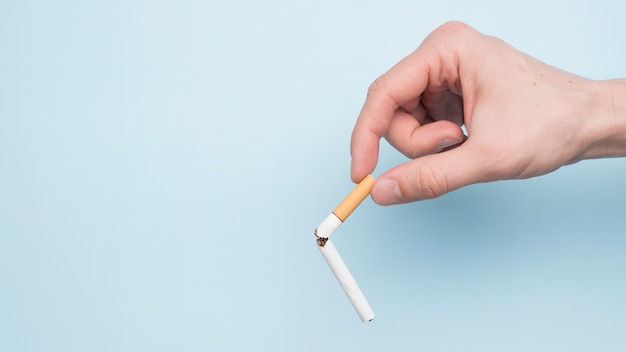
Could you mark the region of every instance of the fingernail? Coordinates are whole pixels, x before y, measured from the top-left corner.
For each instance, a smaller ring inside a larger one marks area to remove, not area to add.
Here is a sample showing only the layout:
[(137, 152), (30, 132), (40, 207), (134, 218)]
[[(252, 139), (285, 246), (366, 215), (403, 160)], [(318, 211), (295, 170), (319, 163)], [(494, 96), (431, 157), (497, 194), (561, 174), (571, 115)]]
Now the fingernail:
[(439, 147), (438, 151), (443, 151), (447, 148), (449, 148), (457, 145), (461, 143), (463, 141), (461, 140), (450, 138), (445, 138), (439, 143)]
[(381, 180), (377, 183), (371, 193), (376, 195), (374, 200), (379, 204), (384, 205), (389, 205), (398, 203), (400, 201), (401, 197), (399, 186), (395, 180), (385, 179)]

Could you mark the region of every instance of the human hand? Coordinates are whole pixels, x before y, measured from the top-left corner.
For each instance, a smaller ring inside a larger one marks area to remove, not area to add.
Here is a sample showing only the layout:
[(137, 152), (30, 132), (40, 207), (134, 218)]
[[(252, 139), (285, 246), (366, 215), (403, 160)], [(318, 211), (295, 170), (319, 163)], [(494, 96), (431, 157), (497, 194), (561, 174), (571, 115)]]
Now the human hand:
[[(374, 170), (378, 157), (379, 140), (383, 137), (400, 152), (413, 159), (381, 174), (370, 192), (374, 201), (384, 205), (433, 198), (470, 184), (497, 180), (527, 178), (551, 172), (566, 164), (589, 158), (626, 153), (626, 133), (623, 110), (617, 111), (614, 105), (615, 95), (606, 91), (617, 91), (624, 97), (624, 82), (615, 90), (616, 82), (590, 80), (557, 69), (520, 52), (499, 39), (481, 34), (463, 23), (449, 22), (431, 33), (416, 50), (375, 81), (369, 88), (366, 101), (352, 133), (351, 148), (352, 161), (351, 178), (356, 183)], [(463, 135), (462, 124), (467, 129), (467, 138)]]

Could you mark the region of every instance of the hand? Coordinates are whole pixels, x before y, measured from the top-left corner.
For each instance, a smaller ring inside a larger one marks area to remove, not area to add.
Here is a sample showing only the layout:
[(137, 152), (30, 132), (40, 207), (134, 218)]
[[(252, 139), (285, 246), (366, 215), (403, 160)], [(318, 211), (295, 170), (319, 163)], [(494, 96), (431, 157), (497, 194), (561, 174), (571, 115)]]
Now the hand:
[[(358, 182), (374, 170), (378, 157), (379, 140), (383, 137), (400, 152), (413, 159), (380, 175), (373, 187), (371, 195), (375, 202), (385, 205), (432, 198), (473, 183), (538, 176), (553, 171), (566, 164), (588, 158), (624, 154), (626, 150), (626, 126), (623, 102), (616, 106), (615, 100), (626, 101), (625, 84), (620, 81), (593, 81), (559, 70), (520, 52), (497, 38), (486, 36), (461, 23), (452, 22), (442, 26), (429, 35), (416, 50), (375, 81), (369, 88), (367, 98), (353, 131), (351, 145), (352, 164), (351, 175), (354, 182)], [(463, 135), (463, 124), (468, 136)]]

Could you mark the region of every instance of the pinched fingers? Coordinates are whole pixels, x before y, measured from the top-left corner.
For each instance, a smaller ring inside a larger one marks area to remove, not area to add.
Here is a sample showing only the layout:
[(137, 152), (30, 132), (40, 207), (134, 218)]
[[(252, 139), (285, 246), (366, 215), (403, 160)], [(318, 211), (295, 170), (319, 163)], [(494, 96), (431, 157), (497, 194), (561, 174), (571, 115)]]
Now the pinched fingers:
[[(453, 142), (446, 137), (459, 140), (460, 128), (442, 121), (422, 130), (409, 127), (408, 132), (401, 129), (408, 121), (399, 109), (416, 104), (427, 88), (435, 99), (426, 103), (426, 108), (434, 110), (429, 114), (436, 120), (450, 120), (459, 125), (462, 123), (462, 109), (457, 109), (463, 103), (459, 96), (460, 92), (459, 61), (456, 53), (468, 37), (473, 36), (477, 33), (467, 26), (459, 23), (451, 23), (441, 27), (428, 37), (418, 49), (401, 61), (380, 77), (370, 86), (366, 101), (353, 130), (350, 150), (352, 158), (351, 175), (353, 181), (358, 182), (374, 170), (377, 163), (379, 150), (379, 139), (385, 136), (401, 151), (410, 156), (417, 156), (434, 152), (442, 145)], [(410, 148), (409, 142), (418, 143)]]

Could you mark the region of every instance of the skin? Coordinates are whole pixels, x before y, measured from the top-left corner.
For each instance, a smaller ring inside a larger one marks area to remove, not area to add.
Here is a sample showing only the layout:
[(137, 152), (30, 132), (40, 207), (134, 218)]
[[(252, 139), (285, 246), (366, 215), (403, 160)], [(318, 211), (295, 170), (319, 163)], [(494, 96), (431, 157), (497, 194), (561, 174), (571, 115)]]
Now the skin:
[[(433, 31), (415, 51), (373, 82), (369, 88), (366, 101), (353, 130), (351, 142), (351, 178), (355, 183), (374, 171), (377, 163), (380, 139), (384, 137), (392, 146), (412, 160), (391, 169), (379, 176), (372, 189), (371, 196), (381, 206), (434, 198), (469, 184), (508, 179), (520, 179), (542, 175), (583, 159), (626, 155), (626, 80), (596, 81), (577, 76), (548, 65), (521, 52), (499, 39), (481, 34), (463, 23), (450, 22)], [(466, 137), (460, 127), (464, 125), (467, 131)]]

